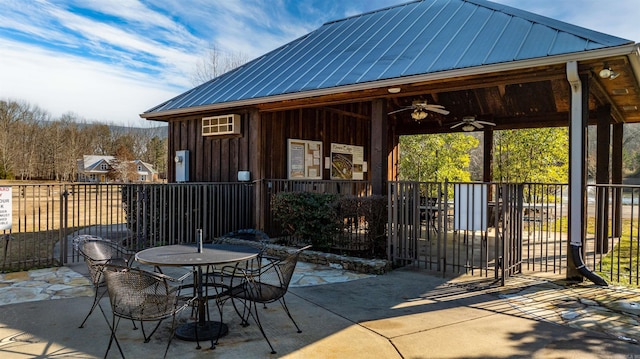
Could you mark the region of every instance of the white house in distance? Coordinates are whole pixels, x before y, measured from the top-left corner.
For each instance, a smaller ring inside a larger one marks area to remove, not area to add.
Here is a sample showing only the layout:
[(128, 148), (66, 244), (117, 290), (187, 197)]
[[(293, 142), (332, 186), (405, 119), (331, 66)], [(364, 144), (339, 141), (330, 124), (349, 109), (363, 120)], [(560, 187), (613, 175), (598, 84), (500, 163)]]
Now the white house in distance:
[[(78, 182), (89, 182), (100, 183), (109, 181), (108, 173), (112, 170), (115, 156), (84, 155), (83, 158), (78, 160)], [(137, 170), (137, 182), (154, 182), (157, 178), (157, 173), (151, 164), (138, 160), (132, 160)]]

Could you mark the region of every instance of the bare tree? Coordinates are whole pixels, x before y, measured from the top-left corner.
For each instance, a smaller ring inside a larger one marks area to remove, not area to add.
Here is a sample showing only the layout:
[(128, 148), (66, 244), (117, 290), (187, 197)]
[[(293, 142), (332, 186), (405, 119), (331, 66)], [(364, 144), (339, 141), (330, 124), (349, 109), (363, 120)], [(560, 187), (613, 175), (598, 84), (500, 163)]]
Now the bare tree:
[(17, 123), (12, 134), (12, 139), (14, 140), (13, 155), (15, 162), (13, 166), (16, 169), (14, 174), (22, 180), (27, 180), (37, 175), (38, 168), (38, 164), (37, 160), (41, 145), (40, 139), (43, 135), (42, 131), (46, 124), (50, 119), (50, 114), (36, 107), (24, 116), (24, 120)]
[(199, 85), (232, 70), (242, 65), (248, 61), (248, 56), (240, 52), (225, 52), (221, 50), (214, 44), (207, 52), (204, 58), (197, 62), (195, 69), (191, 77), (191, 81), (194, 86)]
[(13, 176), (14, 172), (19, 172), (15, 167), (17, 163), (15, 156), (16, 151), (14, 150), (17, 143), (15, 134), (18, 124), (29, 118), (31, 110), (27, 103), (10, 100), (0, 100), (0, 178), (8, 178)]

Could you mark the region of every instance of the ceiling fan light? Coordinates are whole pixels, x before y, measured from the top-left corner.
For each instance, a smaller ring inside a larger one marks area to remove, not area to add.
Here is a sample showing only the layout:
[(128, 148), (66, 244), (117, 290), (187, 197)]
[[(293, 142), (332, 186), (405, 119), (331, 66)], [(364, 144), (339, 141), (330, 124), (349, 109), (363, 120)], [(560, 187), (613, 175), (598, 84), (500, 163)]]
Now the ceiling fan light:
[(427, 113), (424, 111), (420, 109), (415, 109), (411, 114), (411, 116), (414, 120), (419, 121), (424, 119), (427, 117)]
[(473, 125), (467, 124), (462, 127), (462, 129), (463, 131), (468, 132), (474, 131), (475, 127)]

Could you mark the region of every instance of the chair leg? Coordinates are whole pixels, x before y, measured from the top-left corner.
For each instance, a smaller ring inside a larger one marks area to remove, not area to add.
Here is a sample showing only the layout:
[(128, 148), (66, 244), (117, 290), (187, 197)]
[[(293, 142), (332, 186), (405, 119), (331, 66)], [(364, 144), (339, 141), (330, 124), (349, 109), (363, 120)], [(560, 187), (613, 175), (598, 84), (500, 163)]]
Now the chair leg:
[(120, 319), (114, 315), (113, 314), (111, 323), (109, 323), (109, 322), (106, 315), (102, 309), (102, 307), (100, 307), (104, 317), (108, 324), (111, 331), (110, 340), (106, 351), (104, 357), (106, 359), (111, 347), (113, 342), (115, 341), (116, 345), (117, 346), (122, 358), (124, 359), (125, 357), (123, 353), (123, 351), (117, 339), (116, 334), (117, 329)]
[(236, 305), (235, 301), (241, 299), (234, 298), (230, 298), (231, 301), (235, 311), (241, 319), (241, 326), (245, 327), (249, 325), (248, 321), (250, 314), (251, 308), (247, 304), (247, 300), (242, 300), (243, 305), (243, 309), (242, 314)]
[(145, 333), (144, 327), (144, 323), (142, 321), (141, 323), (141, 327), (145, 343), (148, 343), (153, 335), (157, 330), (160, 326), (163, 321), (163, 319), (162, 319), (158, 321), (154, 328), (148, 336)]
[(297, 333), (301, 333), (302, 332), (293, 318), (287, 306), (285, 301), (284, 296), (279, 299), (282, 306), (286, 313), (293, 323), (297, 330)]
[[(175, 336), (175, 332), (176, 314), (175, 312), (172, 317), (172, 321), (170, 335), (164, 355), (163, 359), (164, 358), (166, 358), (168, 353), (168, 351), (174, 336)], [(197, 329), (196, 331), (196, 340), (197, 338)], [(198, 345), (199, 347), (199, 342)]]
[(101, 299), (104, 294), (99, 295), (99, 288), (98, 286), (94, 286), (94, 292), (95, 290), (94, 298), (91, 309), (90, 310), (80, 325), (79, 328), (84, 328), (84, 326), (89, 317), (92, 313), (98, 304), (99, 300)]
[(276, 354), (276, 352), (273, 347), (268, 338), (267, 337), (259, 318), (257, 307), (257, 303), (255, 302), (250, 302), (253, 307), (253, 310), (249, 309), (249, 313), (254, 319), (254, 320), (258, 326), (264, 338), (267, 342), (271, 350), (271, 354)]

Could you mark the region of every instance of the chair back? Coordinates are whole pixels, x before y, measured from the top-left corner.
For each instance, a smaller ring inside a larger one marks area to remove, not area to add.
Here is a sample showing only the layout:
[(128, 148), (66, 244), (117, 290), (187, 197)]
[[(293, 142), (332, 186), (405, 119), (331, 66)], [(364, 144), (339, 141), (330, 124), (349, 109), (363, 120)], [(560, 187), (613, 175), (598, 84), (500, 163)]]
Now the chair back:
[(74, 247), (78, 253), (82, 256), (87, 264), (91, 278), (94, 284), (99, 284), (103, 283), (102, 268), (106, 263), (116, 264), (126, 266), (130, 256), (127, 249), (114, 242), (94, 236), (84, 235), (74, 238)]
[[(308, 246), (299, 249), (280, 260), (272, 262), (261, 269), (258, 278), (258, 280), (261, 284), (258, 297), (263, 297), (262, 300), (276, 300), (285, 295), (288, 289), (301, 252), (311, 247), (312, 246)], [(267, 292), (265, 288), (271, 288)], [(264, 296), (271, 296), (271, 298), (267, 298)], [(255, 296), (257, 293), (253, 293)], [(270, 293), (270, 295), (265, 294)]]
[(161, 275), (135, 268), (108, 264), (104, 266), (103, 275), (105, 279), (112, 309), (114, 314), (119, 317), (140, 321), (158, 320), (169, 316), (174, 312), (177, 301), (177, 291), (172, 291), (167, 281)]

